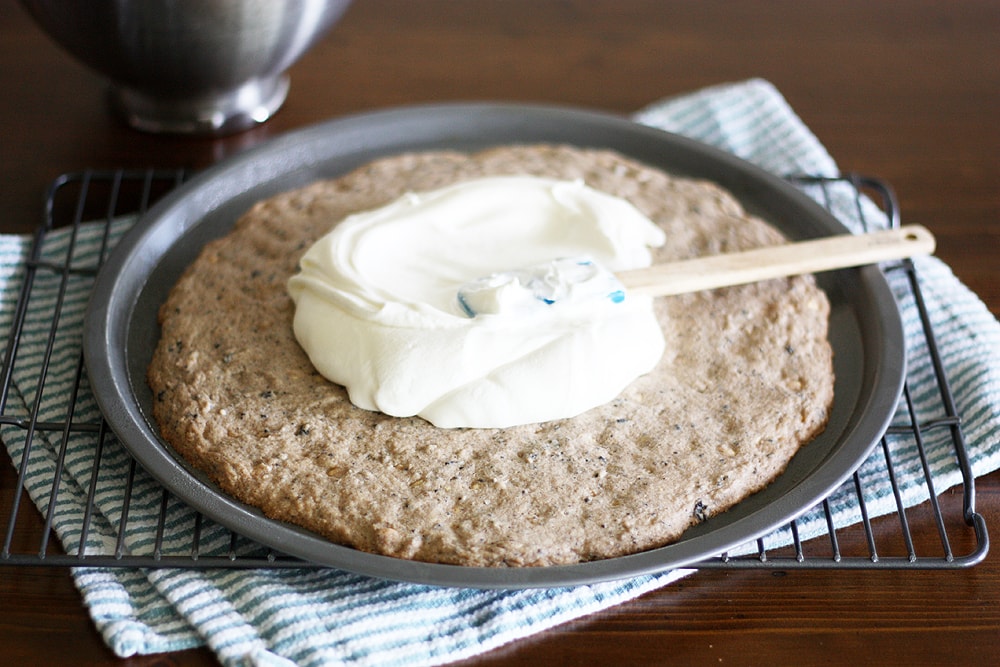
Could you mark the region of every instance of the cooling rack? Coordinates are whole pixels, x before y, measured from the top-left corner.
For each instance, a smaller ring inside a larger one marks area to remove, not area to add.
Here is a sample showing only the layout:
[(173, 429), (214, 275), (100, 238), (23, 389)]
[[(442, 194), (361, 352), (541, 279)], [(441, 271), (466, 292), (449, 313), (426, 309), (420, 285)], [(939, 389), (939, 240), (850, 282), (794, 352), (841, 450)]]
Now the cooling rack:
[[(163, 488), (158, 508), (135, 507), (132, 488), (147, 482), (135, 461), (125, 462), (123, 502), (111, 518), (99, 517), (94, 502), (101, 494), (111, 456), (102, 453), (111, 435), (101, 415), (81, 419), (72, 411), (65, 420), (40, 420), (37, 407), (23, 414), (10, 407), (15, 364), (26, 354), (42, 354), (41, 385), (53, 352), (51, 342), (64, 324), (65, 294), (90, 286), (117, 230), (135, 221), (153, 202), (187, 179), (184, 170), (91, 170), (63, 175), (53, 182), (46, 194), (43, 223), (38, 228), (24, 266), (24, 280), (6, 337), (0, 388), (0, 425), (25, 443), (0, 474), (0, 520), (4, 520), (0, 565), (21, 566), (232, 568), (267, 567), (320, 567), (256, 544), (229, 530), (219, 546), (219, 528), (194, 511), (179, 513), (186, 521), (176, 522), (178, 500)], [(827, 498), (809, 512), (827, 527), (822, 535), (800, 536), (798, 520), (783, 527), (789, 545), (770, 549), (763, 538), (734, 551), (701, 561), (694, 567), (779, 569), (816, 568), (894, 569), (911, 568), (937, 569), (966, 567), (981, 562), (990, 547), (984, 518), (975, 510), (975, 481), (967, 455), (961, 421), (946, 377), (913, 262), (906, 260), (883, 267), (888, 272), (902, 272), (917, 308), (936, 385), (935, 416), (918, 421), (908, 384), (902, 394), (910, 419), (891, 426), (875, 450), (888, 472), (895, 510), (884, 516), (870, 517), (865, 477), (857, 471), (844, 487), (855, 496), (858, 516), (845, 523)], [(858, 218), (868, 225), (865, 203), (874, 201), (890, 225), (899, 226), (898, 206), (890, 186), (878, 178), (849, 174), (834, 178), (797, 176), (787, 179), (801, 188), (819, 190), (819, 198), (831, 208), (830, 188), (849, 186)], [(81, 442), (97, 453), (85, 487), (86, 509), (59, 541), (54, 526), (60, 521), (57, 499), (70, 460), (70, 440), (78, 450)], [(44, 277), (57, 285), (48, 346), (41, 351), (22, 349), (22, 334), (37, 282)], [(907, 509), (894, 473), (898, 464), (890, 440), (903, 436), (915, 440), (929, 500)], [(946, 436), (962, 481), (941, 495), (935, 488), (936, 480), (923, 443), (931, 436), (938, 438)], [(72, 241), (85, 221), (104, 221), (102, 247), (95, 259), (74, 256)], [(41, 485), (28, 471), (34, 441), (43, 438), (58, 445), (55, 464)], [(51, 261), (43, 251), (55, 230), (69, 229), (70, 245), (62, 261)], [(148, 521), (152, 515), (156, 537), (140, 546), (126, 544), (125, 537), (135, 521)], [(74, 383), (63, 389), (75, 396), (87, 381), (80, 350), (76, 350)], [(96, 522), (107, 521), (100, 542), (109, 549), (92, 549)], [(164, 548), (179, 534), (184, 535), (184, 549)]]

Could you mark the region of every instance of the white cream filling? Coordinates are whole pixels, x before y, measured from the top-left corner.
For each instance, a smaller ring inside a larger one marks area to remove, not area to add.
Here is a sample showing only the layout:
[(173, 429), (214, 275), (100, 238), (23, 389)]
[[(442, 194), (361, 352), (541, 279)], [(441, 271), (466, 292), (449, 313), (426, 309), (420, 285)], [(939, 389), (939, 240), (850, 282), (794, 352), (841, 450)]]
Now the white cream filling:
[(379, 209), (349, 216), (307, 250), (287, 288), (295, 303), (294, 334), (316, 368), (326, 378), (345, 387), (355, 406), (400, 417), (419, 415), (439, 427), (501, 427), (571, 417), (611, 400), (636, 378), (652, 369), (661, 357), (665, 344), (649, 298), (627, 296), (620, 304), (607, 299), (560, 303), (528, 312), (501, 312), (470, 317), (460, 307), (457, 296), (460, 286), (487, 275), (570, 256), (588, 256), (612, 271), (648, 266), (651, 262), (649, 248), (664, 244), (664, 233), (628, 202), (574, 182), (526, 176), (505, 176), (471, 180), (426, 193), (411, 193)]

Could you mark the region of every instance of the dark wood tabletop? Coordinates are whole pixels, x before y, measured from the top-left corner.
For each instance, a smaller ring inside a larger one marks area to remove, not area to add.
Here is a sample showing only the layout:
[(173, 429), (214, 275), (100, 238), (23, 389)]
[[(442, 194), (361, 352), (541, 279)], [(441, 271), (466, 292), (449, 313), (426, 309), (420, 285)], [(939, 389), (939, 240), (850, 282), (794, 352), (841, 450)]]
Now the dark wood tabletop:
[[(49, 41), (13, 0), (0, 2), (0, 232), (27, 232), (41, 221), (44, 188), (60, 173), (91, 167), (203, 167), (289, 130), (348, 113), (428, 101), (477, 100), (557, 103), (627, 113), (658, 99), (715, 84), (758, 77), (772, 81), (844, 169), (879, 176), (895, 186), (904, 222), (926, 225), (938, 238), (938, 254), (995, 314), (1000, 314), (996, 261), (1000, 232), (1000, 4), (993, 0), (938, 1), (802, 0), (733, 3), (645, 0), (357, 0), (333, 31), (291, 68), (291, 95), (277, 116), (260, 128), (220, 139), (152, 136), (123, 127), (106, 112), (103, 81)], [(567, 664), (700, 665), (994, 664), (1000, 649), (1000, 554), (995, 551), (975, 567), (944, 570), (706, 570), (631, 602), (566, 624), (464, 663), (471, 665)], [(0, 569), (0, 643), (5, 664), (208, 665), (216, 661), (207, 649), (118, 660), (94, 631), (66, 569), (6, 567)], [(1000, 473), (977, 480), (977, 508), (994, 532), (1000, 530)], [(936, 529), (927, 522), (916, 524), (917, 538)], [(10, 466), (3, 466), (2, 484), (11, 489)]]

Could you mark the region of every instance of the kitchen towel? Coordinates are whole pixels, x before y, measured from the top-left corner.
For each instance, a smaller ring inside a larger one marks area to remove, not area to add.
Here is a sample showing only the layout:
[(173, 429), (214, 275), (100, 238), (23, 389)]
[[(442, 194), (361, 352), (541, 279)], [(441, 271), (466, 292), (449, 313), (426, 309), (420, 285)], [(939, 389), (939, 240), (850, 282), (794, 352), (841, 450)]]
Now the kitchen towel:
[[(329, 569), (159, 570), (75, 568), (73, 576), (97, 629), (118, 656), (162, 652), (207, 645), (224, 665), (436, 665), (475, 655), (564, 622), (616, 605), (690, 574), (685, 570), (587, 586), (537, 590), (501, 591), (443, 588), (388, 582)], [(55, 470), (64, 469), (55, 501), (54, 529), (68, 550), (77, 549), (84, 520), (91, 523), (84, 549), (89, 553), (115, 553), (119, 548), (149, 553), (161, 510), (170, 525), (191, 526), (191, 510), (171, 500), (164, 508), (162, 489), (140, 469), (131, 488), (124, 487), (132, 461), (112, 437), (99, 449), (101, 474), (93, 501), (99, 512), (84, 516), (97, 449), (94, 433), (73, 431), (67, 438), (41, 431), (34, 433), (27, 461), (26, 489), (43, 512), (48, 509)], [(759, 79), (714, 87), (654, 104), (636, 114), (635, 120), (713, 144), (779, 174), (837, 174), (836, 163), (772, 85)], [(932, 257), (916, 259), (918, 275), (956, 402), (973, 471), (980, 476), (1000, 466), (1000, 325), (978, 298), (962, 285), (940, 260)], [(85, 271), (73, 272), (64, 284), (57, 272), (38, 271), (35, 276), (3, 415), (29, 416), (35, 409), (41, 421), (88, 423), (98, 415), (86, 385), (75, 394), (82, 320), (91, 280)], [(922, 329), (905, 273), (889, 274), (907, 332), (910, 385), (916, 419), (934, 418), (941, 407)], [(41, 261), (93, 267), (107, 248), (134, 220), (121, 218), (111, 225), (111, 236), (105, 239), (103, 224), (49, 232), (41, 249)], [(0, 237), (0, 331), (9, 332), (33, 240), (22, 235)], [(931, 495), (911, 435), (886, 438), (898, 464), (894, 471), (904, 506), (920, 503)], [(897, 511), (883, 455), (878, 448), (859, 471), (869, 516)], [(962, 481), (947, 432), (929, 432), (924, 444), (936, 494)], [(823, 201), (851, 228), (860, 232), (861, 218), (885, 225), (881, 210), (865, 201), (860, 215), (852, 192), (834, 186)], [(828, 502), (838, 527), (860, 521), (858, 496), (850, 480)], [(22, 462), (28, 431), (20, 424), (3, 424), (0, 433), (14, 463)], [(203, 553), (227, 553), (229, 533), (208, 522), (202, 525)], [(817, 509), (795, 523), (801, 539), (827, 532), (825, 515)], [(128, 533), (122, 546), (114, 540), (125, 493), (132, 493)], [(792, 536), (781, 529), (763, 541), (770, 548), (790, 543)], [(910, 424), (910, 412), (902, 406), (894, 422)], [(162, 537), (164, 551), (174, 546), (169, 535)], [(46, 346), (53, 329), (56, 333), (52, 348)]]

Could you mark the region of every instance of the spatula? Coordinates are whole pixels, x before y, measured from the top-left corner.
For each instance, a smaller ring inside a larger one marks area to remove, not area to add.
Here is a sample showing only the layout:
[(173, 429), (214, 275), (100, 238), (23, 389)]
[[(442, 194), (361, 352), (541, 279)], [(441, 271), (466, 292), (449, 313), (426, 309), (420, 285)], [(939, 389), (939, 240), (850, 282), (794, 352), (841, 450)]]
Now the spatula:
[(935, 238), (927, 229), (918, 225), (907, 225), (899, 228), (856, 235), (845, 234), (731, 253), (719, 254), (613, 273), (586, 258), (568, 258), (518, 270), (494, 274), (468, 283), (459, 289), (458, 300), (464, 312), (471, 317), (481, 314), (496, 314), (569, 300), (605, 298), (620, 302), (628, 294), (650, 296), (669, 296), (784, 277), (860, 266), (932, 253), (935, 248)]

